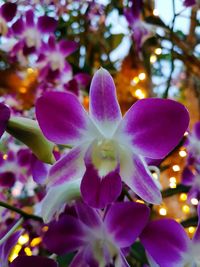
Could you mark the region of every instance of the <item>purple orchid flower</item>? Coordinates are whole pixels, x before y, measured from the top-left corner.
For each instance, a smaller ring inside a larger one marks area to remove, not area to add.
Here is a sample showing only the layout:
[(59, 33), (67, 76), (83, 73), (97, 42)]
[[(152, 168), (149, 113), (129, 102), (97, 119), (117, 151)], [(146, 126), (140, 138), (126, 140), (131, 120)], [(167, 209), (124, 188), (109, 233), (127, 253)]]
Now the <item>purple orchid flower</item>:
[[(48, 92), (37, 101), (36, 106), (36, 115), (40, 126), (45, 136), (50, 140), (59, 144), (69, 144), (75, 147), (68, 154), (63, 157), (51, 168), (48, 178), (48, 184), (50, 188), (63, 185), (73, 181), (81, 181), (81, 192), (85, 202), (94, 207), (101, 208), (114, 201), (120, 195), (122, 188), (122, 181), (128, 185), (133, 191), (143, 199), (148, 202), (157, 204), (161, 202), (161, 193), (145, 162), (144, 157), (157, 159), (165, 157), (179, 142), (188, 126), (189, 118), (188, 112), (183, 105), (172, 100), (158, 99), (145, 99), (137, 101), (129, 110), (123, 119), (121, 114), (119, 105), (117, 101), (115, 85), (111, 76), (106, 70), (100, 69), (94, 76), (91, 84), (90, 93), (90, 99), (89, 116), (80, 104), (78, 100), (73, 94), (60, 92)], [(177, 128), (177, 122), (180, 124)]]
[[(175, 221), (171, 219), (163, 219), (161, 220), (153, 221), (148, 224), (139, 238), (147, 251), (149, 258), (150, 266), (155, 267), (181, 267), (185, 266), (192, 267), (198, 267), (200, 263), (200, 219), (199, 221), (196, 231), (192, 240), (188, 237), (183, 227)], [(200, 206), (198, 206), (198, 213), (199, 219), (200, 217)]]
[(56, 29), (57, 23), (55, 19), (51, 17), (46, 16), (42, 16), (38, 18), (36, 23), (35, 20), (33, 10), (28, 10), (25, 14), (25, 19), (24, 21), (22, 17), (17, 20), (12, 26), (12, 33), (15, 37), (19, 38), (19, 40), (14, 46), (12, 50), (12, 56), (14, 56), (21, 51), (22, 51), (24, 55), (27, 55), (31, 53), (40, 48), (43, 39), (43, 35), (52, 33)]
[(11, 235), (4, 243), (0, 245), (0, 261), (1, 267), (6, 267), (10, 266), (8, 264), (8, 258), (11, 252), (11, 251), (16, 244), (22, 232), (23, 231), (17, 231)]
[(0, 139), (3, 134), (7, 126), (8, 121), (10, 117), (10, 110), (5, 104), (1, 103), (0, 104)]
[(189, 167), (185, 167), (182, 174), (182, 184), (186, 185), (187, 186), (191, 186), (191, 187), (188, 193), (188, 198), (187, 196), (188, 201), (190, 201), (194, 198), (195, 199), (200, 200), (200, 166), (196, 166), (195, 170), (192, 171)]
[(10, 265), (10, 267), (27, 267), (25, 266), (33, 267), (37, 266), (38, 267), (58, 267), (58, 265), (54, 260), (47, 258), (39, 256), (18, 256)]
[(17, 5), (14, 3), (8, 3), (10, 2), (3, 4), (0, 8), (0, 34), (2, 35), (6, 35), (8, 31), (8, 27), (7, 24), (8, 22), (13, 21), (12, 20), (16, 14), (17, 9)]
[(132, 5), (130, 8), (126, 8), (124, 11), (124, 14), (130, 27), (133, 32), (133, 39), (135, 43), (135, 47), (138, 52), (141, 50), (141, 47), (145, 40), (149, 37), (150, 33), (150, 28), (146, 23), (141, 20), (140, 15), (142, 8), (143, 4), (143, 0), (138, 0), (134, 1), (129, 1), (133, 4)]
[(106, 213), (101, 216), (102, 214), (96, 210), (91, 208), (83, 203), (77, 203), (75, 206), (76, 215), (63, 214), (57, 222), (53, 221), (49, 226), (49, 229), (46, 233), (43, 240), (47, 247), (50, 251), (60, 255), (74, 251), (78, 251), (71, 264), (70, 267), (109, 266), (128, 267), (129, 265), (126, 261), (122, 251), (122, 249), (129, 247), (137, 238), (147, 223), (149, 216), (149, 210), (146, 205), (132, 202), (118, 202), (110, 206)]
[[(55, 37), (53, 35), (49, 37), (48, 44), (44, 43), (43, 44), (40, 50), (40, 53), (39, 58), (37, 62), (37, 67), (39, 70), (39, 78), (41, 81), (45, 79), (46, 80), (53, 81), (59, 78), (61, 73), (64, 72), (66, 77), (71, 77), (72, 73), (72, 71), (71, 67), (68, 62), (67, 64), (66, 57), (68, 56), (76, 50), (78, 46), (76, 42), (72, 41), (62, 40), (58, 42), (56, 42)], [(70, 80), (70, 78), (66, 81)]]

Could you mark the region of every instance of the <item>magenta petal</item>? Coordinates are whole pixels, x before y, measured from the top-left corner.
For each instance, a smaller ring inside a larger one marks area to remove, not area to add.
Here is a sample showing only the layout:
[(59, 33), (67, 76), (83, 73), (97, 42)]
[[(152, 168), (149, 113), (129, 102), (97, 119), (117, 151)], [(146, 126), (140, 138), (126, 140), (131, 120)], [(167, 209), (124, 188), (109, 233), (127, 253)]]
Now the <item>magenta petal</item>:
[(170, 219), (164, 219), (155, 221), (149, 223), (141, 235), (140, 239), (145, 248), (150, 255), (156, 262), (160, 266), (165, 267), (169, 267), (185, 266), (182, 262), (184, 255), (187, 251), (188, 245), (190, 241), (185, 232), (183, 227), (175, 221)]
[(4, 4), (1, 7), (1, 14), (4, 19), (8, 22), (12, 20), (16, 14), (17, 9), (17, 5), (14, 3), (10, 3), (8, 2)]
[(130, 202), (114, 203), (109, 209), (106, 215), (104, 222), (105, 223), (109, 233), (113, 236), (114, 240), (118, 246), (118, 247), (123, 248), (130, 246), (138, 237), (146, 225), (149, 219), (149, 213), (150, 215), (149, 209), (146, 205), (138, 203)]
[(37, 22), (38, 30), (39, 28), (40, 32), (45, 33), (49, 33), (54, 32), (57, 26), (57, 22), (54, 18), (46, 16), (43, 16), (38, 18), (38, 24)]
[(26, 25), (29, 27), (34, 27), (34, 14), (32, 9), (31, 9), (27, 11), (25, 15), (26, 15)]
[(42, 130), (47, 139), (59, 144), (77, 144), (83, 136), (83, 132), (87, 129), (89, 123), (89, 119), (85, 111), (78, 100), (74, 95), (70, 93), (58, 92), (48, 92), (38, 99), (36, 106), (36, 113), (37, 119)]
[(24, 29), (24, 23), (21, 17), (20, 19), (19, 19), (12, 25), (12, 29), (14, 33), (14, 34), (19, 35), (23, 33)]
[(125, 135), (124, 138), (128, 138), (132, 145), (135, 152), (149, 158), (159, 159), (165, 157), (180, 141), (184, 133), (187, 129), (189, 121), (189, 116), (188, 112), (185, 107), (181, 104), (175, 101), (167, 99), (161, 99), (152, 98), (148, 99), (143, 99), (136, 102), (129, 110), (126, 114), (121, 123), (118, 130), (118, 134), (124, 132)]
[(194, 133), (198, 140), (199, 139), (200, 141), (200, 122), (196, 122), (198, 123), (195, 123), (194, 127), (193, 131), (194, 129)]
[(32, 154), (31, 168), (33, 179), (36, 183), (41, 184), (43, 184), (45, 181), (47, 177), (48, 172), (50, 167), (50, 165), (43, 162), (39, 160), (33, 155)]
[(81, 251), (77, 253), (70, 264), (69, 267), (89, 267), (86, 263), (84, 257), (84, 255), (82, 251)]
[(185, 167), (182, 174), (182, 184), (189, 186), (192, 185), (195, 179), (195, 176), (192, 172), (188, 167)]
[(10, 267), (37, 267), (35, 266), (40, 267), (58, 267), (58, 265), (54, 260), (47, 258), (46, 258), (39, 256), (18, 256), (10, 265)]
[(199, 203), (197, 208), (198, 216), (198, 224), (195, 234), (193, 238), (193, 242), (195, 242), (199, 244), (200, 244), (200, 205)]
[(75, 208), (76, 208), (76, 212), (79, 219), (80, 220), (86, 225), (90, 227), (88, 228), (93, 228), (93, 229), (101, 225), (102, 222), (98, 213), (95, 209), (91, 208), (87, 205), (83, 203), (79, 202), (77, 202)]
[[(128, 164), (128, 165), (121, 164), (121, 169), (120, 173), (123, 180), (132, 190), (134, 192), (140, 197), (144, 200), (150, 203), (155, 204), (160, 204), (162, 200), (162, 197), (159, 189), (156, 183), (156, 182), (148, 169), (148, 167), (142, 158), (139, 157), (135, 155), (133, 155), (132, 160), (132, 164)], [(127, 158), (127, 162), (129, 160), (131, 163), (131, 159)]]
[(13, 248), (16, 244), (19, 238), (22, 233), (22, 231), (17, 231), (11, 235), (1, 246), (0, 244), (0, 255), (1, 263), (4, 265), (2, 266), (7, 266), (7, 264), (8, 258)]
[(14, 173), (9, 171), (4, 172), (0, 173), (0, 187), (10, 188), (15, 184), (16, 178)]
[(70, 151), (56, 162), (51, 168), (49, 172), (48, 179), (48, 184), (49, 186), (60, 185), (68, 181), (82, 177), (85, 171), (85, 166), (82, 154), (85, 151), (80, 147), (76, 147)]
[(52, 222), (49, 226), (49, 228), (45, 235), (43, 239), (44, 243), (49, 251), (57, 254), (60, 255), (78, 250), (80, 247), (84, 245), (84, 225), (77, 219), (71, 216), (65, 215), (64, 215), (57, 221)]
[(112, 171), (103, 177), (100, 177), (97, 170), (96, 170), (92, 164), (88, 164), (86, 167), (86, 171), (83, 177), (81, 184), (81, 193), (84, 200), (88, 205), (93, 207), (96, 208), (103, 208), (107, 205), (115, 201), (120, 194), (122, 189), (122, 184), (121, 179), (118, 168)]
[(96, 72), (92, 80), (90, 90), (90, 113), (92, 118), (95, 122), (100, 130), (106, 135), (111, 136), (117, 127), (118, 124), (121, 119), (121, 113), (116, 94), (116, 89), (112, 78), (108, 71), (102, 68)]
[(78, 83), (79, 85), (84, 86), (86, 87), (89, 83), (91, 79), (91, 76), (85, 73), (79, 73), (75, 75), (74, 74), (74, 78)]
[(10, 110), (7, 106), (2, 103), (0, 103), (0, 137), (1, 137), (5, 130), (9, 119), (10, 117)]
[(61, 40), (58, 45), (59, 45), (59, 49), (60, 51), (63, 55), (64, 56), (66, 57), (73, 53), (78, 47), (78, 44), (77, 43), (73, 41)]

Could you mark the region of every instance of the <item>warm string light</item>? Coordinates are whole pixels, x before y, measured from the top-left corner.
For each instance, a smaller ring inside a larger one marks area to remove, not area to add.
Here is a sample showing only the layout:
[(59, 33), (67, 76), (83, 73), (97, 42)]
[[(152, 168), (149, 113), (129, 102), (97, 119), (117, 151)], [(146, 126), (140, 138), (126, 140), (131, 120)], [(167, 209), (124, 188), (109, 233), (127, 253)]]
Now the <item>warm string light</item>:
[(172, 188), (176, 188), (176, 178), (174, 177), (170, 177), (169, 180), (169, 187)]
[(156, 55), (161, 55), (162, 53), (162, 48), (156, 48), (154, 52), (155, 52)]
[(153, 10), (153, 15), (156, 16), (160, 15), (159, 14), (158, 10), (156, 9)]
[(173, 165), (172, 168), (174, 172), (176, 172), (180, 171), (180, 166), (178, 165)]
[(157, 56), (155, 55), (151, 55), (150, 58), (150, 63), (152, 63), (152, 64), (156, 62), (157, 58)]
[(199, 203), (198, 199), (194, 198), (192, 198), (190, 202), (191, 202), (192, 205), (198, 205), (198, 201)]
[(166, 216), (167, 214), (167, 209), (163, 207), (162, 206), (159, 210), (159, 214), (162, 216)]
[(187, 156), (187, 152), (184, 150), (180, 150), (179, 152), (179, 156), (182, 157), (186, 157)]
[(136, 89), (135, 93), (134, 94), (138, 99), (142, 99), (145, 98), (145, 93), (140, 89)]
[(179, 197), (180, 201), (184, 202), (185, 201), (187, 200), (187, 194), (185, 193), (181, 193)]
[(189, 206), (185, 204), (185, 205), (182, 206), (182, 209), (183, 213), (187, 214), (190, 213), (190, 207)]
[(7, 160), (8, 156), (9, 155), (5, 154), (3, 156), (3, 160)]

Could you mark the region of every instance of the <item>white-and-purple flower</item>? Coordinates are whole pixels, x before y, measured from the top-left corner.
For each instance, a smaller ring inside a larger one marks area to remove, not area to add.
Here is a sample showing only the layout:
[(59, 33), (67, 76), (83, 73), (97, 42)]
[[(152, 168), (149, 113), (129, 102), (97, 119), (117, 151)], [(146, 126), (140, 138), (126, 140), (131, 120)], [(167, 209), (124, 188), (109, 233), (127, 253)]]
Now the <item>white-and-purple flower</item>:
[(54, 81), (59, 78), (62, 78), (61, 75), (64, 71), (65, 76), (69, 77), (65, 83), (67, 83), (72, 77), (72, 69), (70, 65), (66, 60), (66, 56), (67, 57), (77, 49), (78, 45), (75, 41), (62, 40), (56, 43), (55, 36), (51, 35), (49, 38), (48, 43), (43, 43), (40, 49), (40, 53), (36, 65), (39, 70), (39, 80), (41, 81), (45, 80), (50, 81)]
[(14, 46), (11, 52), (11, 56), (13, 57), (15, 56), (22, 51), (23, 55), (27, 55), (31, 53), (34, 52), (41, 47), (42, 42), (44, 34), (48, 34), (53, 33), (56, 28), (57, 24), (57, 22), (54, 18), (46, 16), (42, 16), (36, 19), (33, 10), (28, 10), (25, 14), (25, 20), (24, 17), (20, 17), (12, 26), (12, 36), (13, 36), (18, 39), (18, 41)]
[(119, 202), (111, 205), (107, 211), (104, 214), (92, 208), (83, 203), (76, 203), (73, 215), (69, 213), (63, 214), (58, 221), (54, 221), (50, 223), (49, 228), (45, 235), (43, 240), (49, 251), (61, 255), (72, 252), (78, 251), (70, 265), (70, 267), (90, 267), (88, 266), (99, 267), (111, 266), (120, 267), (126, 267), (130, 266), (127, 262), (123, 253), (123, 249), (130, 247), (140, 234), (148, 222), (149, 216), (149, 210), (146, 205), (132, 202)]
[[(179, 142), (188, 126), (189, 120), (189, 116), (187, 111), (183, 105), (171, 100), (150, 98), (137, 101), (122, 118), (120, 108), (117, 101), (115, 85), (111, 76), (106, 70), (101, 69), (95, 73), (92, 81), (90, 91), (90, 99), (89, 116), (73, 94), (61, 92), (49, 92), (43, 95), (36, 103), (36, 115), (40, 126), (47, 139), (59, 144), (69, 144), (75, 147), (70, 152), (59, 160), (50, 170), (48, 180), (49, 188), (58, 188), (74, 181), (81, 181), (81, 191), (84, 201), (93, 207), (102, 208), (116, 200), (120, 194), (122, 189), (122, 181), (126, 184), (138, 195), (147, 202), (158, 204), (161, 202), (161, 193), (145, 162), (144, 157), (159, 159), (165, 157)], [(48, 204), (53, 206), (53, 199)]]

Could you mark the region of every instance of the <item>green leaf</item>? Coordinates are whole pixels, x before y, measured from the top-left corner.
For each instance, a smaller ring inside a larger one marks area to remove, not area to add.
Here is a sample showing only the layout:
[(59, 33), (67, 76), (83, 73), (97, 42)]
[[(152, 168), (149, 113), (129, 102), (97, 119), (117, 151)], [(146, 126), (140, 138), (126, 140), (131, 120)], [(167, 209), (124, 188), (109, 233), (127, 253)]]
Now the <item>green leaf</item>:
[(55, 159), (52, 152), (54, 147), (54, 144), (46, 139), (42, 133), (37, 122), (37, 121), (26, 118), (18, 117), (13, 117), (9, 120), (6, 131), (11, 135), (22, 142), (29, 147), (39, 160), (50, 164), (54, 163)]

